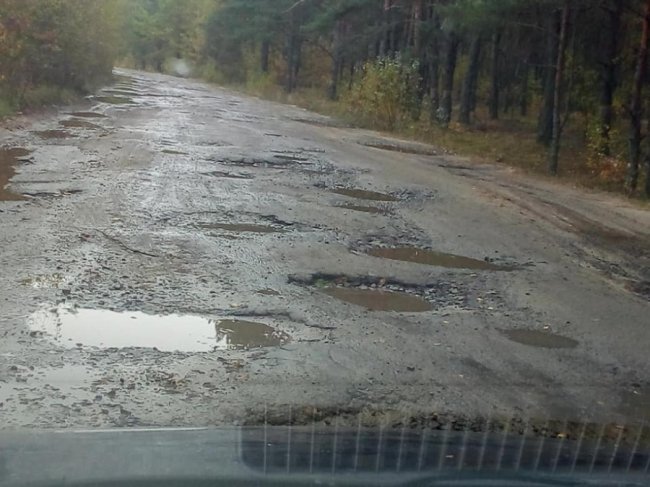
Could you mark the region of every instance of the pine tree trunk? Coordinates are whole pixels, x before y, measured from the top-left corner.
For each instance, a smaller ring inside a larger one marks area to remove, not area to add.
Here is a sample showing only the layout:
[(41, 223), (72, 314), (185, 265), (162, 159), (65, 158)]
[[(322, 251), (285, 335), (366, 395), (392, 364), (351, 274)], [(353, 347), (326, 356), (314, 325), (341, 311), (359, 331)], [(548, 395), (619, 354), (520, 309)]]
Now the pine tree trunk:
[(439, 75), (440, 45), (438, 31), (439, 33), (439, 21), (438, 17), (434, 15), (432, 22), (435, 32), (432, 41), (429, 53), (430, 57), (429, 68), (429, 78), (431, 103), (430, 112), (430, 121), (435, 122), (436, 120), (437, 112), (440, 106), (440, 86)]
[(482, 43), (481, 37), (477, 36), (471, 43), (469, 55), (469, 63), (462, 88), (460, 108), (459, 109), (459, 123), (469, 125), (471, 121), (471, 114), (477, 85), (480, 62), (480, 55)]
[(264, 40), (261, 45), (260, 58), (260, 65), (262, 73), (268, 73), (269, 69), (270, 42), (268, 40)]
[(528, 59), (523, 62), (521, 77), (520, 100), (520, 114), (522, 117), (526, 117), (528, 113), (529, 95), (529, 87), (530, 69)]
[(491, 74), (491, 88), (489, 102), (489, 113), (492, 120), (498, 119), (499, 115), (500, 81), (499, 77), (500, 55), (501, 31), (497, 30), (493, 37), (493, 50)]
[(547, 38), (546, 66), (544, 71), (543, 92), (543, 98), (539, 116), (537, 140), (544, 145), (550, 144), (552, 138), (553, 124), (553, 102), (555, 90), (557, 45), (558, 45), (558, 19), (556, 13), (549, 17), (548, 25)]
[(640, 44), (637, 56), (637, 63), (634, 77), (633, 90), (629, 111), (630, 124), (629, 135), (629, 149), (630, 153), (627, 170), (626, 185), (627, 190), (632, 195), (635, 191), (638, 183), (639, 169), (639, 163), (641, 155), (641, 143), (642, 139), (641, 126), (643, 113), (642, 104), (642, 91), (646, 75), (648, 56), (648, 51), (650, 36), (650, 0), (646, 0), (645, 5), (644, 15), (642, 23), (642, 32)]
[(438, 122), (445, 126), (450, 123), (452, 115), (453, 99), (454, 77), (457, 59), (457, 53), (459, 41), (455, 33), (451, 32), (446, 35), (445, 44), (445, 54), (442, 75), (442, 90), (440, 102), (440, 106), (437, 113)]
[(337, 98), (338, 85), (339, 75), (343, 64), (342, 59), (342, 36), (343, 22), (340, 20), (336, 20), (333, 31), (333, 56), (332, 63), (330, 84), (328, 88), (328, 95), (329, 99), (334, 100)]
[(618, 54), (619, 39), (623, 6), (622, 2), (615, 2), (615, 8), (608, 11), (609, 19), (609, 24), (606, 33), (607, 42), (602, 63), (600, 105), (600, 125), (599, 129), (600, 141), (600, 151), (605, 155), (610, 155), (611, 151), (610, 146), (610, 131), (613, 118), (613, 107), (612, 107), (616, 85), (618, 62), (617, 60)]
[(558, 163), (560, 148), (560, 142), (562, 129), (561, 122), (561, 105), (564, 77), (567, 38), (570, 10), (570, 0), (565, 0), (562, 12), (559, 41), (558, 44), (554, 95), (553, 99), (552, 132), (552, 137), (548, 161), (548, 169), (551, 174), (556, 175), (558, 168)]

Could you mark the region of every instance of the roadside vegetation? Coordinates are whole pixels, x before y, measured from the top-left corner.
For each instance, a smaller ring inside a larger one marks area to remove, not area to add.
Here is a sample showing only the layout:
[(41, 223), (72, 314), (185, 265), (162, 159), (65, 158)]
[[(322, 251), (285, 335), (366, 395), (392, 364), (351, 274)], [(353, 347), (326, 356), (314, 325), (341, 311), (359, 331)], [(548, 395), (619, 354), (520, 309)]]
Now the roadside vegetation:
[(212, 82), (234, 86), (264, 97), (292, 103), (342, 118), (358, 126), (387, 131), (429, 142), (448, 150), (565, 178), (581, 185), (625, 192), (632, 196), (650, 196), (650, 146), (648, 48), (650, 44), (650, 0), (182, 0), (3, 0), (0, 6), (0, 114), (55, 101), (89, 90), (108, 77), (115, 58), (121, 66), (201, 77)]

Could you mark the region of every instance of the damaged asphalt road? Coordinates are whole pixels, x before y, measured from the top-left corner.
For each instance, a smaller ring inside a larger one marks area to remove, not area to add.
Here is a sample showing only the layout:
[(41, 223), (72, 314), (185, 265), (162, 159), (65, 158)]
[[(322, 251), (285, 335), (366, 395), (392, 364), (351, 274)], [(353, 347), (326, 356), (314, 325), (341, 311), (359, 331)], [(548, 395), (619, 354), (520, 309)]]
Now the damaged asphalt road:
[(478, 165), (424, 146), (343, 127), (327, 118), (293, 107), (270, 103), (197, 82), (138, 72), (120, 71), (116, 84), (84, 103), (52, 113), (15, 118), (0, 130), (0, 270), (0, 423), (3, 428), (224, 425), (259, 418), (263, 411), (326, 410), (390, 410), (418, 416), (437, 412), (476, 416), (554, 417), (616, 421), (650, 420), (650, 285), (648, 212), (606, 195), (585, 192), (525, 177), (496, 166)]

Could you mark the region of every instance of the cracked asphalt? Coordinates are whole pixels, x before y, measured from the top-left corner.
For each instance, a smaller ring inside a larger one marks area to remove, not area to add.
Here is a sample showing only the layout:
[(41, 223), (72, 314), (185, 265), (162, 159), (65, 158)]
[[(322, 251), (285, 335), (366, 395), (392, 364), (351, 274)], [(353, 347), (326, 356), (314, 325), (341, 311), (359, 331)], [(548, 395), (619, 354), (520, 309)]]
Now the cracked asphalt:
[[(503, 416), (638, 421), (650, 419), (650, 212), (610, 195), (581, 190), (526, 176), (502, 166), (474, 163), (431, 147), (349, 127), (297, 107), (276, 104), (195, 81), (118, 69), (115, 85), (76, 105), (8, 120), (0, 130), (0, 148), (18, 148), (8, 186), (0, 194), (0, 428), (82, 428), (124, 426), (201, 426), (253, 421), (270, 410), (291, 422), (295, 411), (392, 411), (415, 416), (435, 413), (479, 417)], [(395, 248), (412, 262), (383, 258)]]

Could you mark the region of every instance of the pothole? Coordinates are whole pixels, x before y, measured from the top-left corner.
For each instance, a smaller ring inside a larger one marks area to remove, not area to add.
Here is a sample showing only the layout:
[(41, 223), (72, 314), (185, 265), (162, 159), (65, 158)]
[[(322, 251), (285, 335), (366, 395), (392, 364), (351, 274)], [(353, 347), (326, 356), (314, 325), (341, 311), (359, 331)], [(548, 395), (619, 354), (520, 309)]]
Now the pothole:
[(367, 213), (374, 214), (387, 214), (388, 210), (382, 208), (370, 206), (357, 205), (351, 204), (345, 204), (343, 205), (338, 205), (337, 208), (340, 208), (354, 211)]
[(329, 190), (336, 194), (337, 194), (353, 198), (373, 201), (377, 201), (394, 202), (399, 200), (392, 195), (378, 192), (360, 189), (350, 188), (334, 188)]
[(375, 311), (422, 312), (442, 308), (469, 309), (468, 291), (459, 284), (447, 281), (442, 281), (425, 285), (405, 282), (392, 278), (369, 276), (352, 276), (337, 274), (316, 273), (307, 275), (289, 275), (289, 283), (311, 287), (337, 299)]
[(286, 231), (282, 228), (273, 226), (249, 223), (210, 223), (208, 224), (201, 224), (199, 227), (210, 230), (217, 230), (234, 233), (253, 233), (260, 234), (283, 233)]
[(386, 248), (377, 248), (369, 250), (366, 253), (370, 256), (392, 260), (416, 263), (426, 265), (441, 267), (459, 269), (502, 271), (506, 271), (515, 270), (514, 266), (499, 265), (485, 260), (480, 260), (468, 257), (426, 249), (407, 246), (408, 247)]
[(80, 118), (107, 118), (105, 117), (107, 116), (97, 112), (92, 112), (88, 111), (84, 112), (80, 112), (74, 112), (69, 114), (73, 116)]
[(38, 131), (34, 132), (34, 134), (44, 139), (61, 139), (70, 138), (73, 136), (69, 131), (63, 130), (54, 129), (52, 130), (48, 130)]
[(401, 292), (380, 290), (376, 289), (364, 289), (340, 287), (327, 287), (322, 290), (323, 293), (345, 302), (366, 308), (372, 311), (418, 312), (430, 311), (434, 309), (432, 304), (420, 297)]
[(188, 155), (188, 153), (172, 149), (163, 149), (161, 152), (165, 154), (172, 155)]
[(361, 145), (368, 147), (389, 151), (407, 154), (434, 156), (438, 155), (437, 151), (430, 148), (420, 146), (400, 144), (384, 142), (361, 142)]
[(97, 130), (98, 129), (102, 129), (102, 127), (98, 125), (84, 120), (76, 119), (65, 120), (60, 122), (60, 125), (66, 128), (77, 128)]
[(99, 102), (109, 104), (116, 105), (120, 105), (131, 104), (134, 102), (131, 98), (119, 96), (112, 96), (96, 96), (94, 99)]
[(253, 176), (249, 174), (235, 173), (223, 171), (210, 171), (212, 172), (201, 173), (204, 175), (218, 178), (231, 179), (239, 179), (248, 180), (253, 179)]
[(0, 201), (21, 201), (25, 199), (22, 195), (14, 193), (5, 189), (6, 186), (10, 180), (15, 174), (15, 166), (19, 163), (27, 160), (32, 151), (24, 148), (17, 147), (9, 148), (5, 147), (0, 149)]
[(567, 349), (576, 348), (580, 342), (573, 339), (548, 332), (530, 329), (514, 329), (510, 330), (501, 330), (502, 333), (511, 340), (518, 343), (534, 347), (543, 348), (554, 348)]
[(264, 289), (261, 289), (256, 291), (257, 294), (268, 296), (279, 296), (281, 293), (275, 290), (268, 288)]
[(139, 312), (121, 312), (93, 309), (77, 309), (61, 306), (57, 308), (43, 309), (33, 314), (28, 320), (31, 336), (37, 337), (41, 336), (65, 348), (89, 347), (94, 348), (147, 348), (167, 352), (207, 352), (218, 350), (245, 349), (276, 346), (286, 343), (291, 339), (289, 335), (265, 324), (234, 320), (216, 320), (194, 315), (152, 315)]
[(216, 322), (217, 344), (216, 348), (220, 350), (238, 350), (279, 346), (289, 342), (291, 338), (287, 334), (263, 323), (254, 322), (242, 320), (232, 320), (220, 320)]

